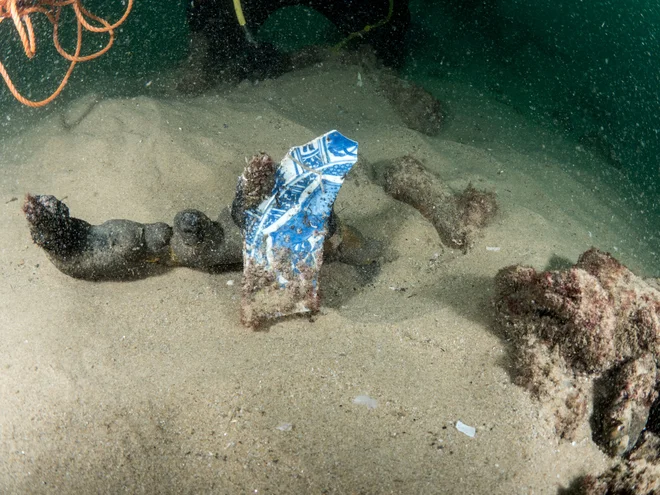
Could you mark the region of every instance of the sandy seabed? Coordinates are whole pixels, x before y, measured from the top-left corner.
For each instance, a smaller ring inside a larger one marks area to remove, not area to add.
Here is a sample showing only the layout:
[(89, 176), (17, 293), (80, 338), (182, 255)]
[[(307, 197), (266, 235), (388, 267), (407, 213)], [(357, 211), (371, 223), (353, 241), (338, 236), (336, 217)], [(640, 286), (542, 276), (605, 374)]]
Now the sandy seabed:
[[(99, 100), (75, 125), (65, 125), (68, 110), (53, 112), (27, 131), (0, 142), (0, 277), (0, 493), (423, 493), (554, 494), (581, 474), (604, 471), (609, 462), (584, 428), (573, 443), (558, 440), (549, 415), (523, 390), (511, 383), (508, 348), (492, 325), (493, 276), (504, 266), (522, 262), (540, 269), (570, 263), (592, 245), (611, 252), (640, 276), (656, 276), (657, 260), (633, 221), (626, 201), (602, 178), (619, 173), (554, 130), (529, 123), (513, 110), (458, 82), (438, 83), (433, 92), (446, 104), (451, 116), (439, 137), (431, 138), (407, 129), (368, 76), (359, 87), (356, 67), (329, 63), (287, 74), (280, 79), (195, 98), (147, 98)], [(115, 217), (145, 222), (171, 221), (178, 210), (196, 207), (213, 217), (230, 202), (246, 156), (264, 150), (279, 160), (289, 149), (334, 128), (360, 143), (360, 156), (374, 167), (410, 152), (457, 191), (469, 184), (497, 192), (501, 212), (468, 255), (443, 248), (433, 227), (415, 209), (395, 201), (358, 172), (347, 179), (335, 206), (340, 217), (367, 235), (383, 241), (392, 258), (373, 273), (339, 263), (325, 264), (322, 274), (323, 306), (318, 316), (280, 321), (261, 333), (249, 331), (239, 324), (241, 272), (209, 274), (181, 268), (138, 281), (96, 283), (72, 279), (58, 272), (31, 240), (21, 208), (25, 193), (52, 194), (65, 201), (74, 215), (96, 224)], [(455, 429), (458, 420), (477, 429), (473, 439)], [(353, 402), (361, 394), (377, 400), (375, 409)]]

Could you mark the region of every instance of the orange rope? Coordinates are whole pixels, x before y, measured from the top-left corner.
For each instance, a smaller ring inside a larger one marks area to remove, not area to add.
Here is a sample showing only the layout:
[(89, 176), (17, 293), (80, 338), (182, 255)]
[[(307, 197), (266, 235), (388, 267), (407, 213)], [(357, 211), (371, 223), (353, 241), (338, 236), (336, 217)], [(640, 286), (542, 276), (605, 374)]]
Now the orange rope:
[[(44, 15), (53, 26), (53, 42), (56, 49), (61, 56), (70, 61), (69, 67), (57, 89), (46, 99), (39, 101), (33, 101), (22, 96), (13, 83), (4, 65), (0, 61), (0, 72), (8, 88), (17, 100), (25, 105), (32, 107), (43, 107), (52, 101), (59, 95), (66, 84), (76, 64), (96, 58), (107, 52), (114, 42), (114, 30), (126, 20), (132, 8), (134, 0), (128, 0), (127, 8), (121, 18), (113, 24), (91, 13), (83, 7), (81, 0), (0, 0), (0, 23), (7, 19), (11, 19), (18, 33), (26, 55), (29, 59), (33, 58), (36, 52), (36, 40), (30, 15), (35, 13)], [(75, 52), (71, 55), (61, 47), (58, 36), (58, 24), (62, 8), (71, 5), (76, 15), (77, 27), (77, 39)], [(81, 56), (83, 26), (89, 32), (100, 33), (107, 33), (109, 37), (106, 45), (101, 49), (89, 55)], [(95, 26), (89, 23), (88, 19), (101, 25)]]

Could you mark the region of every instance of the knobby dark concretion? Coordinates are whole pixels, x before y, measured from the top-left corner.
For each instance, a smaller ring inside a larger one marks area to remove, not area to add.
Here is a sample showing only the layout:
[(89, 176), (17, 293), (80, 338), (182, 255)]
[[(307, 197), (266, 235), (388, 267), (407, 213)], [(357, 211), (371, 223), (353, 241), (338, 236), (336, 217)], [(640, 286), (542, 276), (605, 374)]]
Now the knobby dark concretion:
[(111, 219), (99, 225), (92, 225), (83, 220), (71, 217), (67, 206), (52, 195), (28, 195), (23, 208), (30, 226), (30, 230), (33, 241), (44, 249), (55, 266), (64, 273), (72, 277), (91, 280), (104, 280), (140, 278), (152, 274), (165, 267), (183, 266), (211, 271), (233, 266), (241, 262), (241, 235), (237, 227), (230, 221), (229, 212), (221, 214), (218, 221), (212, 221), (203, 213), (196, 210), (185, 210), (175, 217), (174, 228), (163, 222), (145, 224), (123, 219)]

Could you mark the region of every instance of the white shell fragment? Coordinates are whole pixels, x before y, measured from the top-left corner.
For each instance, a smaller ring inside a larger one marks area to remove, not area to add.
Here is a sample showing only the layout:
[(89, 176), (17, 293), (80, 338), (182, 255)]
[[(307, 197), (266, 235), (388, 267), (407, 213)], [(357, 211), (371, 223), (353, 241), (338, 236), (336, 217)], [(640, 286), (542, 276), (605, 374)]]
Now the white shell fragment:
[(474, 427), (466, 425), (459, 420), (458, 422), (457, 420), (456, 426), (457, 430), (472, 438), (474, 438), (476, 433), (476, 429)]
[(291, 431), (293, 428), (293, 424), (289, 423), (282, 423), (276, 427), (276, 429), (281, 431), (286, 432)]
[(377, 400), (372, 398), (367, 395), (357, 395), (353, 400), (353, 404), (363, 405), (367, 406), (368, 409), (374, 409), (376, 408), (378, 404)]

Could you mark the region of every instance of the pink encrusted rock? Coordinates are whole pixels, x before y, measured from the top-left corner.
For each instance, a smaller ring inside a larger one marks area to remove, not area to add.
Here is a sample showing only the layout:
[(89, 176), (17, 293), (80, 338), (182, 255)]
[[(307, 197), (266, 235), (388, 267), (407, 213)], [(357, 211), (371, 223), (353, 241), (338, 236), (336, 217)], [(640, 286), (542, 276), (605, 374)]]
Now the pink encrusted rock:
[(648, 351), (657, 356), (660, 352), (660, 293), (631, 272), (610, 255), (592, 248), (581, 256), (577, 264), (568, 270), (538, 272), (531, 267), (513, 266), (501, 270), (496, 277), (496, 305), (499, 320), (508, 336), (516, 338), (529, 334), (536, 335), (551, 347), (558, 346), (562, 355), (574, 369), (591, 373), (601, 372), (616, 364), (637, 357)]
[(647, 495), (657, 495), (660, 491), (660, 437), (649, 431), (643, 433), (639, 446), (624, 460), (620, 461), (610, 469), (599, 476), (589, 475), (582, 479), (576, 488), (575, 493), (587, 495), (628, 495), (632, 494)]
[(654, 402), (658, 397), (656, 386), (658, 379), (658, 372), (655, 359), (651, 353), (646, 353), (638, 359), (627, 362), (617, 370), (612, 380), (615, 393), (609, 405), (603, 413), (602, 435), (606, 448), (611, 455), (616, 456), (621, 455), (631, 448), (646, 425), (651, 407)]
[(609, 254), (592, 248), (581, 255), (575, 266), (565, 270), (537, 272), (534, 268), (517, 265), (502, 269), (495, 278), (497, 320), (514, 347), (514, 381), (534, 394), (555, 416), (555, 431), (563, 438), (571, 439), (580, 426), (584, 424), (588, 410), (587, 393), (597, 379), (607, 376), (615, 378), (605, 384), (607, 397), (594, 417), (602, 423), (595, 426), (602, 432), (601, 446), (612, 455), (621, 455), (633, 448), (648, 419), (649, 411), (658, 394), (657, 362), (660, 357), (660, 292), (630, 271)]

